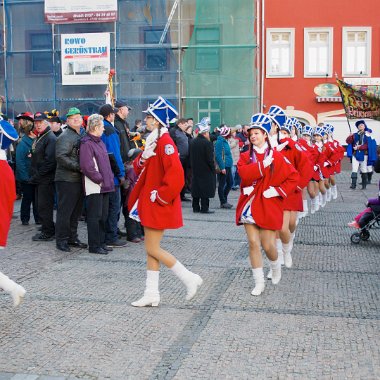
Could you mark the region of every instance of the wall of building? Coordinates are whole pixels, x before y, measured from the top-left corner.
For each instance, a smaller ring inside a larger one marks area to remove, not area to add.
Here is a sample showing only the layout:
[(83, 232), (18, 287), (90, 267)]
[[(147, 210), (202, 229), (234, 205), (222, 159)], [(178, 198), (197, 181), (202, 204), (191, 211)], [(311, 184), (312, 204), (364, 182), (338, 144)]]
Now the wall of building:
[[(343, 108), (340, 103), (317, 103), (314, 89), (318, 84), (329, 83), (335, 84), (334, 73), (342, 78), (342, 27), (353, 26), (372, 26), (372, 48), (371, 77), (380, 77), (380, 23), (378, 14), (379, 6), (379, 0), (369, 0), (358, 3), (352, 0), (323, 0), (315, 1), (295, 0), (289, 1), (265, 0), (265, 28), (295, 28), (295, 59), (294, 78), (264, 78), (264, 94), (263, 103), (266, 107), (264, 111), (268, 109), (270, 105), (277, 104), (283, 107), (292, 106), (298, 110), (304, 110), (317, 118), (317, 114)], [(304, 27), (333, 27), (333, 77), (323, 78), (304, 78)]]

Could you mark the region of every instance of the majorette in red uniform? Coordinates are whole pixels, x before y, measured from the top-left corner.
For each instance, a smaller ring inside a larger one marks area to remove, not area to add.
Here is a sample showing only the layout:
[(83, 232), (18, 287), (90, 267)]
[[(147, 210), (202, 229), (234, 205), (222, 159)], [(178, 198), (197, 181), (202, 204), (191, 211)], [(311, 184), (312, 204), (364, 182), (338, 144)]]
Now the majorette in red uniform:
[[(6, 156), (6, 151), (13, 141), (18, 140), (18, 134), (11, 124), (4, 120), (0, 116), (0, 198), (0, 249), (4, 249), (6, 245), (12, 217), (13, 213), (14, 202), (16, 198), (15, 180), (13, 172), (8, 164)], [(15, 306), (19, 305), (25, 295), (26, 292), (24, 288), (8, 278), (7, 276), (0, 272), (0, 288), (11, 295)]]
[(319, 187), (319, 205), (317, 206), (317, 210), (320, 206), (324, 207), (326, 205), (327, 199), (326, 181), (328, 181), (330, 175), (330, 171), (328, 168), (329, 164), (326, 154), (326, 149), (324, 146), (323, 138), (325, 135), (325, 130), (321, 127), (316, 127), (313, 135), (315, 142), (315, 146), (317, 147), (319, 154), (317, 162), (317, 166), (318, 166), (321, 174), (321, 178), (318, 183)]
[[(290, 137), (290, 133), (285, 124), (281, 129), (280, 133), (283, 135), (280, 138), (281, 145), (279, 146), (281, 152), (292, 164), (299, 173), (300, 175), (296, 190), (291, 194), (289, 196), (284, 203), (284, 210), (295, 211), (303, 211), (302, 194), (302, 189), (307, 186), (308, 183), (312, 177), (313, 173), (313, 169), (311, 161), (309, 160), (309, 156), (298, 143), (293, 141)], [(282, 147), (286, 142), (286, 146)]]
[[(297, 214), (293, 211), (293, 216), (290, 211), (284, 211), (282, 230), (276, 232), (276, 244), (280, 262), (288, 267), (292, 266), (291, 250), (292, 246), (292, 235), (291, 226), (295, 231), (297, 218)], [(287, 143), (280, 146), (280, 129), (287, 121), (292, 127), (293, 122), (288, 120), (288, 118), (282, 108), (276, 105), (272, 105), (269, 110), (267, 115), (272, 119), (271, 136), (271, 144), (277, 151), (281, 151)], [(269, 271), (268, 278), (272, 277), (272, 271)], [(301, 202), (302, 204), (302, 197)]]
[(177, 149), (168, 132), (169, 122), (179, 115), (173, 105), (160, 96), (146, 111), (147, 115), (145, 119), (147, 128), (151, 132), (147, 138), (144, 152), (135, 159), (134, 168), (139, 176), (135, 186), (130, 195), (128, 205), (130, 212), (130, 217), (139, 221), (144, 226), (147, 261), (147, 275), (145, 292), (142, 298), (132, 303), (135, 307), (158, 306), (160, 301), (159, 286), (159, 270), (161, 262), (172, 270), (186, 286), (187, 290), (186, 300), (192, 299), (203, 281), (200, 276), (188, 270), (172, 255), (159, 246), (165, 229), (170, 228), (179, 228), (183, 225), (180, 196), (180, 192), (184, 184), (184, 176)]
[[(152, 132), (148, 137), (146, 142), (147, 144), (153, 139), (157, 138), (158, 131), (160, 131), (160, 137), (156, 140), (157, 145), (155, 149), (156, 154), (142, 164), (140, 159), (141, 155), (133, 163), (135, 171), (139, 176), (135, 186), (132, 191), (129, 200), (129, 208), (131, 210), (138, 198), (138, 215), (144, 227), (149, 227), (161, 230), (168, 229), (177, 229), (183, 226), (180, 192), (184, 185), (183, 169), (178, 156), (178, 150), (166, 128), (161, 128)], [(156, 191), (156, 201), (152, 203), (151, 198), (151, 191)]]
[(330, 178), (331, 192), (332, 199), (337, 199), (338, 192), (337, 191), (337, 187), (336, 183), (335, 174), (339, 174), (341, 171), (341, 162), (344, 157), (345, 149), (341, 146), (339, 142), (333, 138), (334, 129), (333, 125), (329, 124), (325, 124), (326, 129), (327, 129), (329, 145), (334, 153), (333, 157), (331, 158), (333, 162), (332, 163), (332, 167), (331, 174)]
[(313, 128), (309, 125), (305, 125), (302, 134), (302, 138), (298, 142), (308, 151), (309, 155), (309, 159), (311, 163), (313, 168), (312, 177), (307, 186), (307, 190), (309, 194), (311, 202), (311, 206), (310, 211), (312, 215), (319, 209), (318, 194), (319, 190), (318, 186), (318, 182), (323, 178), (319, 167), (318, 162), (320, 154), (318, 150), (318, 147), (313, 144), (312, 145)]
[(272, 121), (269, 116), (260, 113), (252, 116), (251, 124), (248, 130), (248, 135), (250, 143), (250, 149), (246, 152), (242, 153), (238, 162), (237, 167), (241, 181), (241, 193), (236, 210), (236, 221), (237, 225), (244, 224), (246, 231), (250, 249), (250, 257), (255, 285), (251, 295), (260, 295), (265, 287), (265, 282), (259, 241), (268, 258), (273, 273), (272, 283), (277, 284), (281, 278), (281, 268), (275, 244), (275, 231), (281, 228), (283, 213), (283, 201), (296, 187), (299, 177), (295, 169), (283, 155), (273, 150), (268, 142)]

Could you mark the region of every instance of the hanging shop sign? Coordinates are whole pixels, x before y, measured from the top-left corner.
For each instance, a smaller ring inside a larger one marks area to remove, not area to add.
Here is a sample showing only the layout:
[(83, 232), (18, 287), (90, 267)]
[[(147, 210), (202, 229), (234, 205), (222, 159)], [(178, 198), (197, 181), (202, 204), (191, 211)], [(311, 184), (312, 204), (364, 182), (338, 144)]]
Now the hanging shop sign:
[(110, 70), (110, 33), (89, 33), (87, 34), (62, 34), (61, 39), (62, 85), (95, 85), (108, 83), (108, 74)]
[(44, 8), (45, 22), (54, 24), (77, 23), (111, 22), (115, 22), (117, 19), (117, 0), (64, 0), (66, 1), (58, 0), (45, 0)]

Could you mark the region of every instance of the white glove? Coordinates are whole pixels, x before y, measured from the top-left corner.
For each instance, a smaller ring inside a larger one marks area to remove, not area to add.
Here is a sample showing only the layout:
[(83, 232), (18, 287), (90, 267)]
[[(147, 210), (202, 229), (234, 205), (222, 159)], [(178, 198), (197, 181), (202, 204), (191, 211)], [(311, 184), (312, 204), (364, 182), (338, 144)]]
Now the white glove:
[(286, 141), (283, 143), (278, 145), (276, 149), (278, 150), (276, 151), (280, 151), (282, 150), (288, 145), (288, 141)]
[(153, 156), (157, 155), (156, 154), (154, 151), (155, 147), (156, 149), (157, 143), (155, 142), (152, 143), (147, 145), (146, 144), (144, 152), (142, 154), (142, 158), (146, 160)]
[(329, 163), (328, 162), (324, 162), (324, 167), (330, 166), (329, 165)]
[(263, 160), (263, 165), (265, 169), (267, 167), (272, 163), (273, 159), (273, 150), (270, 150), (270, 151), (267, 157)]
[(151, 193), (150, 198), (151, 202), (155, 203), (154, 202), (156, 201), (157, 195), (157, 190), (152, 190)]
[(266, 198), (270, 198), (279, 196), (279, 194), (275, 188), (271, 186), (268, 189), (263, 192), (263, 196)]
[(317, 165), (314, 165), (314, 171), (317, 171), (319, 168)]

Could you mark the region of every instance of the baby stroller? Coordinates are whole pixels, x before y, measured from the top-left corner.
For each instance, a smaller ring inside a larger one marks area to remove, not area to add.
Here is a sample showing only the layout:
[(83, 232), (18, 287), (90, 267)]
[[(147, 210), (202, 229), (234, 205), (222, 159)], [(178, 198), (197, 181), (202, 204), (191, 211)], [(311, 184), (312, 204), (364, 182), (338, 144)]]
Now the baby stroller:
[(359, 227), (358, 231), (352, 234), (350, 239), (353, 244), (358, 244), (362, 241), (366, 241), (370, 238), (370, 234), (369, 230), (373, 228), (380, 228), (380, 201), (378, 197), (374, 199), (369, 199), (367, 205), (369, 210), (361, 216), (359, 222), (358, 220)]

